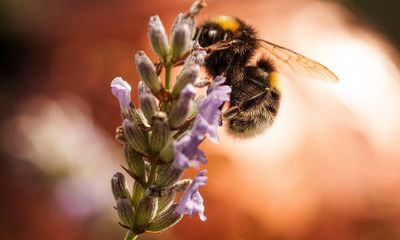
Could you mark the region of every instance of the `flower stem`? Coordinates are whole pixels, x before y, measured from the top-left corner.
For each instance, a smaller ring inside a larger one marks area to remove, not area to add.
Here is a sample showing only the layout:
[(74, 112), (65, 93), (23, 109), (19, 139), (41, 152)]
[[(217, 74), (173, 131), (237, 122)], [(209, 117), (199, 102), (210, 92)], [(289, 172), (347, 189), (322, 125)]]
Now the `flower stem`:
[(170, 63), (166, 63), (165, 66), (165, 86), (166, 90), (169, 90), (170, 88), (170, 82), (171, 74), (172, 64)]
[(130, 229), (124, 239), (125, 240), (133, 240), (137, 239), (138, 235), (134, 234)]

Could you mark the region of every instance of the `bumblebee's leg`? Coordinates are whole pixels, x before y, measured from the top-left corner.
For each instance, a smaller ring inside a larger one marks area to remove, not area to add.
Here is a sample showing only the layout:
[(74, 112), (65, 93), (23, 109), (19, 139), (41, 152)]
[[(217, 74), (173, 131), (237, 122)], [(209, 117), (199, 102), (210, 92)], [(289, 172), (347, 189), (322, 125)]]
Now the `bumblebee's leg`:
[(259, 93), (251, 97), (246, 99), (239, 103), (239, 107), (240, 109), (245, 111), (255, 103), (264, 98), (267, 93), (267, 91), (266, 91)]
[(205, 47), (205, 49), (207, 52), (207, 53), (219, 51), (228, 49), (235, 45), (236, 44), (243, 42), (240, 40), (234, 39), (236, 40), (226, 41), (220, 41), (207, 47)]
[(240, 110), (239, 106), (233, 106), (235, 107), (230, 107), (229, 109), (222, 113), (222, 120), (227, 120), (231, 119), (237, 115), (240, 111)]
[(267, 91), (264, 91), (242, 101), (237, 102), (237, 105), (231, 107), (222, 114), (223, 121), (224, 120), (228, 120), (234, 117), (241, 112), (244, 111), (248, 110), (248, 108), (252, 106), (256, 102), (260, 101), (263, 97), (264, 98), (267, 93)]
[(275, 99), (279, 98), (280, 92), (276, 87), (278, 81), (276, 73), (273, 71), (269, 72), (269, 66), (263, 66), (269, 62), (259, 61), (258, 66), (246, 66), (244, 69), (244, 75), (242, 79), (238, 81), (236, 81), (233, 87), (234, 91), (231, 95), (231, 104), (229, 109), (223, 113), (223, 119), (229, 120), (233, 118), (239, 114), (247, 111), (253, 107), (258, 105), (264, 100), (272, 105), (276, 105), (272, 103), (278, 101)]
[(268, 89), (266, 90), (270, 89), (263, 83), (253, 78), (250, 77), (245, 79), (247, 80), (262, 88), (263, 89)]

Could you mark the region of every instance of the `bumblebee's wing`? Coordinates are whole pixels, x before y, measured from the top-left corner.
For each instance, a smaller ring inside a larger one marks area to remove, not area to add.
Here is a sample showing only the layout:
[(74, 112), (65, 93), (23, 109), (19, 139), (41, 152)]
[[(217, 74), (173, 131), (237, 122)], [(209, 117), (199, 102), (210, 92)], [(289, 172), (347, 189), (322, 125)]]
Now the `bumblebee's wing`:
[(260, 47), (260, 49), (264, 49), (267, 53), (269, 59), (272, 59), (279, 72), (280, 70), (284, 75), (292, 76), (296, 76), (309, 78), (326, 81), (337, 82), (339, 81), (337, 76), (325, 66), (317, 62), (302, 55), (284, 47), (275, 44), (262, 39), (257, 39)]

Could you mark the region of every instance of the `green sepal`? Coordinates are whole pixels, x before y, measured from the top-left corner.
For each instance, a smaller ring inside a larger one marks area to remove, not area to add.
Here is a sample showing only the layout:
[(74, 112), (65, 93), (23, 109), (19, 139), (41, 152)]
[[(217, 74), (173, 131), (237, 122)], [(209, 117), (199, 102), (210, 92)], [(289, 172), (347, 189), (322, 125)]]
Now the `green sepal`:
[(178, 214), (175, 210), (177, 206), (177, 204), (173, 204), (166, 210), (157, 215), (154, 219), (146, 228), (146, 232), (151, 233), (158, 233), (168, 229), (176, 224), (182, 219), (183, 215)]

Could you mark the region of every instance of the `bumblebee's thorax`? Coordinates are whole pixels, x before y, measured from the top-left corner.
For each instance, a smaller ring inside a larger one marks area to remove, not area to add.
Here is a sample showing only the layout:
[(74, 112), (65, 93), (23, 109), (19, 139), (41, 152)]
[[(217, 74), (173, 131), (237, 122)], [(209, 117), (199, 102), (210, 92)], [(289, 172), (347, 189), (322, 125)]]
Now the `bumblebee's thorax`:
[[(234, 73), (238, 73), (246, 64), (256, 48), (257, 45), (256, 36), (254, 29), (236, 17), (226, 16), (221, 16), (211, 20), (207, 21), (198, 28), (198, 38), (199, 44), (203, 47), (207, 47), (218, 42), (223, 41), (228, 42), (234, 40), (239, 40), (239, 41), (226, 50), (217, 51), (210, 54), (205, 64), (206, 69), (211, 76), (223, 75), (228, 75)], [(227, 76), (229, 81), (229, 76)]]

